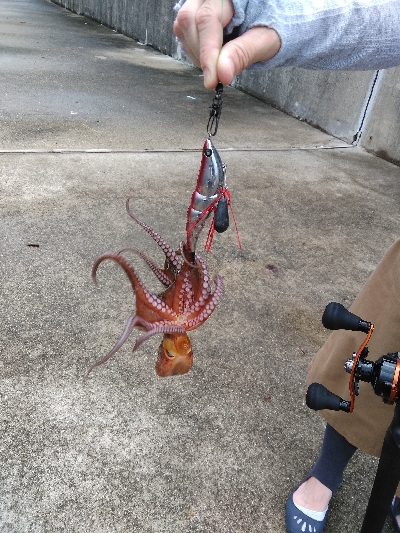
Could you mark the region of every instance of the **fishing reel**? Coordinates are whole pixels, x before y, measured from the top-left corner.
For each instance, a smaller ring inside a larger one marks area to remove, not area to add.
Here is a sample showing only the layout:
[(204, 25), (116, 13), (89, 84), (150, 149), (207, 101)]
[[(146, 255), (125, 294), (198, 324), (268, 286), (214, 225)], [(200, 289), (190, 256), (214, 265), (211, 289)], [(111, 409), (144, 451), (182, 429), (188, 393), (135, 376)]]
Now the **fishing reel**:
[(306, 396), (306, 403), (308, 407), (315, 410), (328, 409), (338, 411), (352, 412), (354, 408), (355, 397), (359, 395), (359, 382), (362, 381), (370, 383), (376, 395), (381, 397), (384, 403), (391, 405), (398, 402), (400, 383), (400, 352), (387, 354), (374, 361), (367, 360), (368, 352), (368, 343), (374, 330), (374, 325), (362, 319), (349, 311), (340, 303), (332, 302), (327, 305), (322, 317), (322, 322), (325, 328), (332, 330), (344, 329), (354, 331), (360, 331), (366, 333), (366, 338), (356, 353), (346, 361), (344, 368), (350, 375), (349, 383), (350, 401), (346, 401), (331, 392), (319, 383), (312, 383), (308, 388)]

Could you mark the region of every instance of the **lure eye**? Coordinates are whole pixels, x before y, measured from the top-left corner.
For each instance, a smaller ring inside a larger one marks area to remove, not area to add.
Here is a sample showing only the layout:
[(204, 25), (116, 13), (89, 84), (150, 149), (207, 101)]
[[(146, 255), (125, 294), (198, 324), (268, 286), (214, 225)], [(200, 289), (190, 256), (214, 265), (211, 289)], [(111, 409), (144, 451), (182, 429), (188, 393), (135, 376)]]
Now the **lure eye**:
[(203, 153), (205, 153), (203, 154), (207, 157), (210, 157), (212, 154), (212, 150), (210, 148), (206, 148)]

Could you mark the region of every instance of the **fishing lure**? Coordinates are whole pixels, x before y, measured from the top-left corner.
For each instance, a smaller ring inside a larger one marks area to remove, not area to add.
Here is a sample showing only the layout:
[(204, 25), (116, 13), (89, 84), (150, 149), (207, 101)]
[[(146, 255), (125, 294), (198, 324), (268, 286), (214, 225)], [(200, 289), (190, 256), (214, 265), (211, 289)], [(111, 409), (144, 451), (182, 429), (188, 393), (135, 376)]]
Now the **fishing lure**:
[(205, 245), (207, 253), (211, 250), (212, 243), (215, 231), (221, 233), (227, 230), (229, 226), (229, 209), (230, 209), (235, 226), (239, 246), (241, 250), (241, 243), (235, 217), (231, 204), (231, 198), (226, 182), (226, 165), (223, 164), (219, 154), (210, 138), (216, 135), (222, 110), (223, 96), (223, 85), (218, 83), (210, 110), (209, 119), (207, 125), (208, 136), (203, 146), (201, 163), (196, 185), (187, 214), (187, 221), (186, 228), (188, 248), (194, 253), (199, 235), (210, 215), (213, 214)]
[(213, 214), (209, 230), (205, 244), (205, 251), (210, 252), (215, 231), (221, 233), (227, 230), (229, 226), (229, 217), (228, 208), (230, 209), (235, 226), (239, 247), (241, 250), (241, 242), (234, 213), (231, 204), (230, 192), (227, 187), (226, 180), (226, 167), (222, 162), (218, 152), (214, 146), (209, 136), (205, 141), (203, 147), (201, 163), (197, 181), (196, 187), (192, 195), (191, 202), (187, 214), (187, 221), (186, 228), (188, 248), (194, 252), (199, 235), (205, 224), (209, 216)]

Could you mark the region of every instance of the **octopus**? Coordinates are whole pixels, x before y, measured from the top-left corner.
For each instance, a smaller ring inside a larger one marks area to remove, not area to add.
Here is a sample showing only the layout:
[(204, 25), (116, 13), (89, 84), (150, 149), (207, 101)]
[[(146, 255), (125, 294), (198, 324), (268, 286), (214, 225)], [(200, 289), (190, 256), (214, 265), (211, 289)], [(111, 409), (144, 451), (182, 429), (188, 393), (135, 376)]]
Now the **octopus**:
[[(192, 345), (187, 333), (201, 326), (213, 313), (223, 293), (223, 279), (219, 276), (215, 277), (213, 291), (210, 275), (204, 259), (192, 250), (188, 241), (182, 241), (175, 251), (164, 239), (149, 226), (137, 218), (130, 209), (130, 198), (127, 199), (126, 208), (129, 216), (150, 235), (164, 253), (165, 259), (163, 268), (158, 267), (154, 261), (136, 248), (125, 248), (117, 252), (107, 252), (97, 258), (92, 269), (92, 279), (97, 287), (97, 272), (100, 265), (108, 259), (116, 263), (123, 269), (130, 282), (135, 299), (135, 313), (128, 318), (124, 331), (108, 354), (89, 368), (87, 375), (96, 367), (104, 363), (117, 353), (130, 336), (135, 327), (145, 332), (137, 338), (133, 348), (134, 353), (141, 344), (154, 335), (164, 334), (158, 352), (158, 358), (155, 366), (158, 376), (163, 377), (187, 373), (191, 368), (193, 360)], [(140, 279), (136, 271), (125, 256), (127, 251), (140, 257), (147, 265), (164, 288), (158, 295), (148, 290)]]

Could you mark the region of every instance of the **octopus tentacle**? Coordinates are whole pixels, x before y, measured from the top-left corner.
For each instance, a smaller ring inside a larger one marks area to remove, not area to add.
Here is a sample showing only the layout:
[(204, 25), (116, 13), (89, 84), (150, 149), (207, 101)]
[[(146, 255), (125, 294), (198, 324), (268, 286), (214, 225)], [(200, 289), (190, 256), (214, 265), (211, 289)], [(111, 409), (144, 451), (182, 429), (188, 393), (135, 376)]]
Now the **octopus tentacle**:
[(92, 365), (90, 367), (87, 372), (86, 378), (92, 370), (96, 367), (104, 363), (110, 359), (122, 346), (126, 341), (132, 332), (133, 328), (136, 326), (143, 326), (143, 322), (141, 318), (135, 315), (130, 317), (129, 318), (122, 334), (115, 344), (113, 348), (109, 351), (107, 355)]
[(199, 309), (194, 308), (192, 312), (187, 315), (182, 323), (187, 331), (195, 329), (205, 322), (214, 311), (223, 293), (223, 289), (224, 287), (222, 278), (220, 276), (216, 276), (215, 280), (216, 287), (213, 293), (210, 294), (204, 303), (204, 305)]
[(202, 257), (197, 256), (198, 269), (198, 273), (199, 278), (197, 286), (197, 290), (194, 297), (195, 302), (197, 302), (199, 306), (203, 305), (206, 300), (211, 292), (210, 275), (206, 263)]
[(157, 278), (164, 286), (168, 287), (172, 284), (174, 280), (171, 275), (168, 275), (165, 270), (160, 268), (146, 255), (135, 248), (128, 247), (119, 251), (118, 254), (121, 254), (128, 251), (136, 254), (142, 258), (150, 268), (153, 272)]
[(186, 333), (186, 329), (179, 324), (172, 324), (165, 321), (161, 321), (158, 323), (151, 323), (151, 329), (137, 339), (133, 348), (133, 352), (145, 341), (152, 336), (158, 334), (163, 333), (163, 334), (167, 333), (171, 333), (182, 334)]
[(175, 281), (174, 290), (170, 300), (170, 305), (178, 315), (184, 314), (190, 309), (194, 302), (196, 297), (198, 285), (199, 271), (200, 267), (197, 254), (191, 252), (185, 243), (181, 241), (179, 248), (179, 252), (183, 259), (183, 264), (181, 268), (178, 272)]
[[(199, 311), (205, 303), (211, 292), (210, 277), (206, 263), (200, 256), (196, 256), (196, 266), (178, 276), (175, 285), (176, 287), (172, 307), (179, 315), (184, 314), (189, 314), (194, 311)], [(182, 270), (186, 269), (184, 265)]]
[(130, 210), (129, 203), (132, 197), (128, 197), (126, 204), (126, 208), (129, 216), (146, 231), (161, 248), (169, 261), (173, 264), (176, 269), (180, 268), (182, 264), (182, 260), (165, 240), (149, 226), (145, 223), (138, 219)]
[[(116, 253), (108, 252), (98, 257), (93, 266), (92, 271), (92, 278), (97, 286), (96, 272), (100, 263), (107, 259), (113, 260), (120, 265), (127, 275), (131, 283), (133, 291), (136, 296), (136, 303), (138, 315), (145, 319), (149, 318), (142, 313), (151, 314), (158, 319), (165, 319), (175, 321), (177, 316), (174, 310), (169, 307), (162, 299), (148, 291), (137, 275), (135, 271), (128, 261), (123, 256)], [(140, 303), (141, 311), (139, 314), (138, 309)], [(152, 318), (151, 322), (155, 322), (156, 318)]]
[(182, 315), (189, 310), (192, 306), (194, 302), (195, 293), (193, 285), (195, 280), (193, 278), (193, 272), (188, 271), (183, 275), (179, 276), (176, 281), (176, 287), (172, 306), (179, 316)]

